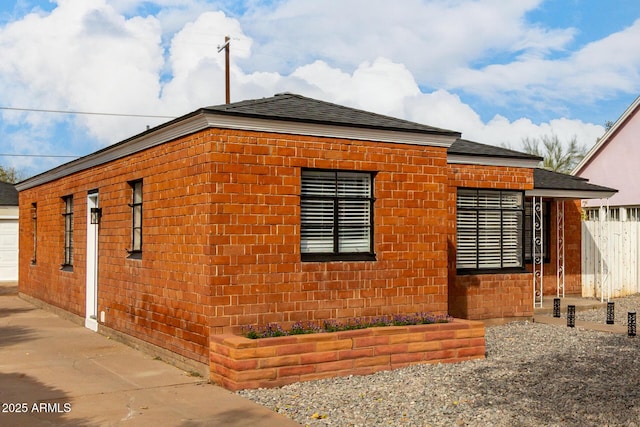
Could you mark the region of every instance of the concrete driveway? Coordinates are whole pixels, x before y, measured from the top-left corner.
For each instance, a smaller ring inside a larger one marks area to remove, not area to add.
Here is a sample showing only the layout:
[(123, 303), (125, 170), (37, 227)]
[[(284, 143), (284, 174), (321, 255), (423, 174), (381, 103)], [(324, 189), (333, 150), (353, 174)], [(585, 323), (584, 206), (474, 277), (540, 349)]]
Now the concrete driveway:
[(38, 426), (42, 425), (89, 426), (238, 426), (295, 427), (299, 424), (217, 386), (209, 384), (206, 379), (191, 375), (161, 361), (60, 318), (54, 314), (37, 308), (17, 297), (7, 284), (0, 284), (0, 426)]

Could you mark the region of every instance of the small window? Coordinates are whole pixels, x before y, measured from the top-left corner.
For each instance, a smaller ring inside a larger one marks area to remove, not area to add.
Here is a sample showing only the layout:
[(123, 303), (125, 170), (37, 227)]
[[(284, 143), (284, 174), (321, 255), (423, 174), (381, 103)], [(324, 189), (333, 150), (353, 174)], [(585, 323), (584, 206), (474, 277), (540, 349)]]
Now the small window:
[(63, 197), (64, 209), (63, 213), (64, 223), (64, 260), (62, 267), (69, 270), (73, 265), (73, 216), (74, 218), (73, 209), (73, 196)]
[(129, 251), (131, 257), (135, 258), (141, 256), (142, 250), (142, 223), (143, 215), (142, 217), (143, 205), (142, 180), (138, 180), (129, 183), (132, 190), (132, 203), (129, 205), (132, 210), (132, 241), (131, 248)]
[(524, 216), (524, 201), (523, 192), (517, 191), (472, 189), (459, 189), (457, 195), (457, 236), (456, 265), (459, 273), (477, 273), (508, 270), (521, 271), (524, 266), (523, 226)]
[(368, 172), (331, 171), (323, 170), (303, 170), (301, 182), (301, 252), (303, 261), (343, 260), (375, 260), (373, 248), (373, 174)]
[(32, 257), (31, 264), (36, 264), (37, 258), (36, 253), (37, 255), (37, 203), (32, 203), (31, 213), (32, 215), (32, 234), (33, 242), (32, 253)]

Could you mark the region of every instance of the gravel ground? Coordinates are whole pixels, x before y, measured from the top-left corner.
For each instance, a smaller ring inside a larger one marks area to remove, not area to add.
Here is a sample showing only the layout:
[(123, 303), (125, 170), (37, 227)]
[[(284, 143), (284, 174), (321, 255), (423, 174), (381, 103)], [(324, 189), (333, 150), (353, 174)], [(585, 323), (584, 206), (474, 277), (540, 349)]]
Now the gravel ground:
[[(308, 426), (592, 426), (619, 426), (640, 427), (640, 337), (632, 338), (622, 335), (527, 322), (516, 322), (486, 329), (487, 359), (456, 364), (418, 365), (399, 370), (358, 377), (354, 376), (295, 384), (276, 389), (244, 390), (239, 394)], [(626, 313), (640, 307), (640, 295), (616, 300), (616, 323), (626, 321)], [(605, 322), (606, 309), (576, 313), (579, 320)]]

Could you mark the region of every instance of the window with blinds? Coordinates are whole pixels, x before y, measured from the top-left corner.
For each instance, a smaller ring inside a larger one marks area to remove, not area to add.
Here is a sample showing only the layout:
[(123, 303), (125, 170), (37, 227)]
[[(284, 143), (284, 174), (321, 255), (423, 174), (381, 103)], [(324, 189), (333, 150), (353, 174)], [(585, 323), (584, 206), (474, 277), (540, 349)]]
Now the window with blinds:
[(518, 191), (487, 190), (479, 189), (459, 189), (457, 195), (457, 270), (464, 271), (513, 269), (522, 269), (524, 256), (523, 235), (524, 208), (523, 193)]
[(341, 260), (373, 260), (373, 177), (371, 173), (341, 171), (313, 170), (303, 170), (301, 181), (301, 251), (303, 260)]

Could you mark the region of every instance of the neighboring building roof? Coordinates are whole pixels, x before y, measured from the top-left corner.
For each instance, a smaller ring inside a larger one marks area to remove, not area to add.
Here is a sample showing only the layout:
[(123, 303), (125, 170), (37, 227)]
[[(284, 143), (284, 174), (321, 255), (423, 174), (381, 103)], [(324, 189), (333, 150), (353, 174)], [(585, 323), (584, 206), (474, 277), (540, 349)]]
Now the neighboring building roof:
[(0, 180), (0, 206), (18, 206), (18, 192), (14, 185), (9, 183), (1, 182)]
[(579, 199), (608, 198), (617, 192), (617, 190), (610, 188), (589, 183), (587, 179), (539, 168), (534, 169), (534, 189), (526, 192), (528, 196), (554, 197), (558, 198)]
[(332, 125), (415, 132), (424, 132), (455, 136), (460, 136), (459, 132), (434, 127), (405, 120), (357, 109), (289, 93), (281, 93), (268, 98), (249, 100), (228, 104), (206, 107), (202, 110), (218, 113), (245, 117), (264, 118), (283, 121), (292, 121), (308, 123), (328, 124)]
[(292, 94), (281, 94), (271, 97), (202, 108), (103, 149), (35, 176), (17, 184), (18, 191), (34, 187), (92, 167), (97, 166), (170, 141), (183, 136), (209, 128), (218, 128), (312, 136), (443, 147), (448, 148), (461, 134), (455, 131), (442, 129), (408, 121)]
[(605, 133), (589, 151), (578, 165), (574, 169), (572, 172), (573, 175), (579, 175), (583, 170), (591, 161), (594, 157), (598, 155), (607, 144), (612, 137), (618, 133), (618, 130), (624, 126), (628, 120), (640, 106), (640, 96), (635, 99), (635, 100), (618, 119), (609, 130), (608, 129)]
[(457, 139), (448, 149), (448, 163), (471, 164), (494, 166), (502, 166), (527, 167), (534, 168), (543, 160), (541, 157), (496, 146), (483, 144), (465, 139)]

